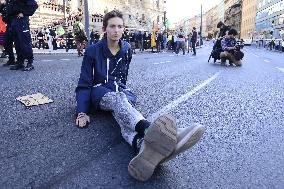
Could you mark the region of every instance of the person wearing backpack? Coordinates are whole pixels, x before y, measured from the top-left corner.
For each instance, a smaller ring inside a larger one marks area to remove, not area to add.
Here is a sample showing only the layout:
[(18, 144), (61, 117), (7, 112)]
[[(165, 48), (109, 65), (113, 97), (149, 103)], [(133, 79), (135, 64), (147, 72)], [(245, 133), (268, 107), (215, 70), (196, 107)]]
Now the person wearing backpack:
[(77, 16), (76, 21), (73, 25), (73, 29), (75, 37), (75, 40), (77, 48), (78, 56), (83, 56), (83, 50), (85, 47), (87, 41), (88, 41), (84, 30), (84, 26), (80, 21), (79, 16), (78, 18)]
[[(16, 51), (17, 57), (17, 61), (15, 65), (11, 65), (10, 69), (13, 70), (17, 70), (21, 69), (24, 71), (29, 71), (33, 69), (34, 69), (33, 62), (33, 58), (32, 41), (30, 32), (29, 21), (29, 17), (33, 15), (39, 6), (35, 0), (12, 0), (7, 2), (7, 15), (11, 21), (11, 29), (15, 44)], [(24, 61), (27, 60), (27, 64), (28, 65), (24, 66)]]

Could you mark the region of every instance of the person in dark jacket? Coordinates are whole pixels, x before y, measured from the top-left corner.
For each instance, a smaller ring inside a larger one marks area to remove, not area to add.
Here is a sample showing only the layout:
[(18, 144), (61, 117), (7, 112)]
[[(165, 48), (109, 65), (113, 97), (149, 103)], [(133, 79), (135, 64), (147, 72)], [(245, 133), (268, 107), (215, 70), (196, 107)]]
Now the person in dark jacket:
[(42, 47), (44, 50), (44, 35), (42, 31), (40, 30), (37, 35), (38, 43), (38, 49), (40, 49)]
[(99, 32), (97, 30), (94, 35), (94, 39), (95, 39), (94, 43), (97, 43), (99, 41), (100, 37)]
[(219, 33), (217, 37), (218, 39), (222, 40), (222, 39), (227, 33), (231, 28), (232, 27), (225, 25), (221, 20), (219, 23), (218, 21), (217, 28), (220, 29)]
[(6, 31), (4, 37), (4, 46), (5, 52), (8, 56), (8, 60), (3, 66), (7, 67), (15, 64), (15, 58), (14, 54), (13, 49), (14, 40), (12, 32), (11, 19), (8, 15), (7, 8), (7, 4), (9, 4), (11, 0), (7, 0), (7, 1), (0, 2), (0, 12), (2, 15), (2, 20), (7, 24), (6, 27)]
[(70, 51), (69, 50), (69, 49), (73, 49), (73, 46), (74, 38), (73, 34), (71, 30), (70, 29), (66, 37), (66, 42), (67, 40), (66, 45), (66, 52)]
[[(21, 69), (24, 71), (29, 71), (33, 69), (34, 69), (33, 62), (33, 56), (32, 43), (29, 24), (29, 17), (32, 16), (38, 7), (38, 6), (35, 0), (11, 0), (7, 5), (7, 15), (11, 20), (11, 27), (15, 42), (16, 53), (17, 55), (17, 60), (16, 64), (11, 66), (10, 69), (12, 70), (16, 70)], [(27, 60), (27, 64), (28, 65), (24, 66), (24, 61)]]
[(90, 45), (94, 44), (95, 37), (95, 33), (93, 29), (92, 30), (90, 34)]
[(191, 41), (192, 49), (193, 51), (193, 55), (196, 55), (196, 49), (197, 35), (196, 29), (197, 28), (193, 27)]
[[(123, 15), (117, 9), (105, 14), (103, 21), (103, 31), (106, 32), (106, 36), (96, 44), (88, 47), (86, 51), (83, 59), (79, 81), (76, 89), (77, 113), (76, 125), (80, 127), (85, 127), (90, 121), (88, 114), (91, 108), (111, 112), (120, 127), (123, 138), (135, 149), (139, 150), (139, 154), (130, 161), (128, 168), (130, 175), (136, 179), (144, 181), (150, 178), (157, 165), (170, 159), (189, 148), (199, 140), (203, 133), (204, 129), (202, 126), (198, 126), (183, 130), (178, 136), (175, 119), (168, 115), (164, 115), (160, 116), (151, 123), (143, 117), (143, 115), (134, 108), (136, 100), (136, 96), (126, 85), (129, 67), (132, 57), (132, 52), (129, 44), (121, 39), (124, 27)], [(182, 141), (180, 144), (178, 139)]]

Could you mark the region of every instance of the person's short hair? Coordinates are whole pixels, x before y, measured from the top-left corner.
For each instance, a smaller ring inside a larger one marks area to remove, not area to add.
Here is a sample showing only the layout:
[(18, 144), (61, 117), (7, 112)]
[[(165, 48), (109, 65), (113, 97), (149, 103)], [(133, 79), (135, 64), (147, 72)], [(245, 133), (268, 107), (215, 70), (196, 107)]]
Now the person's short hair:
[(232, 28), (232, 29), (229, 30), (228, 35), (233, 35), (234, 36), (238, 35), (238, 34), (237, 30)]
[(106, 28), (108, 24), (108, 20), (115, 17), (119, 17), (120, 18), (124, 21), (123, 19), (123, 15), (120, 11), (116, 10), (113, 10), (105, 14), (105, 15), (103, 19), (103, 27)]
[(224, 24), (221, 20), (219, 23), (218, 21), (217, 28), (221, 28)]
[(196, 30), (196, 27), (193, 27), (193, 30)]
[(75, 20), (77, 21), (80, 21), (80, 18), (78, 17), (77, 16)]

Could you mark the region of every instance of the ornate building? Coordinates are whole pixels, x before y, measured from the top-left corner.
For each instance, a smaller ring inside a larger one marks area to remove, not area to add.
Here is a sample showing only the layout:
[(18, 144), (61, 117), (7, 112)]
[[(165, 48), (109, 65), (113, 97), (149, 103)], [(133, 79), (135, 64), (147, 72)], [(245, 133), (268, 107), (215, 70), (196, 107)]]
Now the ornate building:
[(205, 36), (209, 38), (211, 38), (215, 37), (217, 32), (218, 32), (218, 28), (216, 27), (218, 22), (221, 21), (217, 18), (219, 17), (218, 7), (216, 4), (216, 6), (212, 8), (208, 11), (206, 13), (206, 20), (205, 31), (206, 35)]
[[(153, 26), (154, 25), (160, 28), (163, 27), (164, 23), (165, 10), (166, 0), (98, 0), (94, 1), (92, 0), (88, 0), (89, 15), (90, 25), (90, 29), (101, 30), (102, 24), (102, 18), (105, 13), (111, 10), (116, 9), (120, 10), (123, 13), (126, 27), (135, 29), (144, 30), (152, 30)], [(33, 17), (31, 17), (31, 28), (34, 29), (60, 21), (64, 20), (63, 0), (38, 0), (39, 8)], [(69, 18), (81, 12), (81, 14), (84, 9), (84, 0), (66, 0), (66, 17)], [(71, 26), (73, 20), (68, 21), (67, 25)]]
[(226, 24), (237, 30), (240, 35), (241, 31), (242, 15), (242, 0), (226, 0), (224, 1), (225, 5), (225, 24)]

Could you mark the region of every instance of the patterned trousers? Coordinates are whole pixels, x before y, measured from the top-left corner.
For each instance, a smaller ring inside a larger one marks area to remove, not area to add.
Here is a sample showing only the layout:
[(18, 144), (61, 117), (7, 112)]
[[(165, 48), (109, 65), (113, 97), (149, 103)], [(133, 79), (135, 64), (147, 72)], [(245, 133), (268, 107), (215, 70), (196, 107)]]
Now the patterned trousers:
[(140, 112), (139, 112), (129, 103), (127, 98), (125, 94), (122, 92), (109, 92), (104, 95), (101, 100), (99, 104), (100, 108), (105, 111), (110, 111), (119, 125), (120, 126), (122, 135), (125, 140), (131, 145), (134, 138), (137, 133), (135, 130), (135, 127), (138, 122), (145, 119)]

